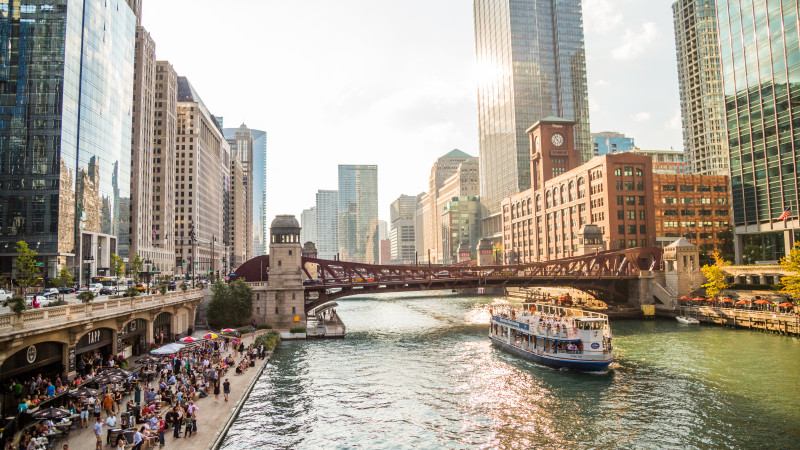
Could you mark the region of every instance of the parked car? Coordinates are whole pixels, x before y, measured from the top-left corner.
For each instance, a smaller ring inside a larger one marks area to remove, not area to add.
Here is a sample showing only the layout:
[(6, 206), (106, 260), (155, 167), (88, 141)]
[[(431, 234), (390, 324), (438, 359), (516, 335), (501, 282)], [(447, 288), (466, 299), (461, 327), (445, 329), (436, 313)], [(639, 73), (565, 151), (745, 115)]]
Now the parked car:
[(75, 290), (77, 290), (73, 287), (62, 287), (57, 290), (62, 294), (70, 294), (75, 293)]
[(36, 294), (38, 297), (49, 298), (56, 297), (60, 294), (57, 288), (47, 288), (42, 290)]
[(174, 290), (178, 287), (177, 286), (176, 282), (173, 281), (168, 284), (168, 290)]
[(115, 287), (111, 286), (104, 286), (99, 290), (99, 295), (111, 295), (115, 293)]
[[(51, 302), (49, 298), (36, 294), (36, 298), (38, 303), (40, 307), (48, 306)], [(29, 308), (33, 308), (33, 301), (34, 295), (29, 293), (26, 297), (26, 303)]]
[(100, 291), (104, 288), (103, 287), (102, 283), (96, 283), (89, 286), (89, 290), (90, 290), (96, 295), (100, 295)]
[(13, 294), (9, 291), (4, 290), (0, 289), (0, 301), (3, 301), (11, 299), (13, 296)]

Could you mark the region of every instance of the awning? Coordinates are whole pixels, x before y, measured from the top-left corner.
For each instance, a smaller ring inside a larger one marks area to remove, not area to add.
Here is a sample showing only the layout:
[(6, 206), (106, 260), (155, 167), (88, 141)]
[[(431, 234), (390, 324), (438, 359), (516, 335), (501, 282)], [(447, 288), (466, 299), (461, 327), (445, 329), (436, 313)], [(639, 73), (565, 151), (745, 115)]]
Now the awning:
[(150, 353), (153, 354), (165, 355), (166, 354), (172, 354), (176, 353), (185, 347), (185, 345), (176, 343), (171, 343), (151, 351)]

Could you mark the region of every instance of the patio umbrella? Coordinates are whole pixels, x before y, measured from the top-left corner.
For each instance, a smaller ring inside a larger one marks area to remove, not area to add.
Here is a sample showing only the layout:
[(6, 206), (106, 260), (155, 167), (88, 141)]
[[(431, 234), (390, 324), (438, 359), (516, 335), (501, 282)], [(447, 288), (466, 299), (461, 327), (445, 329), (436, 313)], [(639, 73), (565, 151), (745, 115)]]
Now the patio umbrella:
[(182, 342), (188, 343), (195, 342), (195, 339), (190, 336), (185, 337), (180, 339), (178, 339)]
[(704, 301), (705, 299), (706, 298), (702, 297), (699, 296), (692, 299), (694, 301)]
[(120, 375), (121, 376), (128, 377), (132, 375), (132, 372), (118, 367), (113, 367), (103, 372), (103, 375), (110, 374)]
[(176, 353), (186, 346), (181, 344), (175, 343), (171, 343), (151, 351), (151, 354), (163, 355), (172, 354)]
[(705, 301), (712, 302), (718, 302), (719, 300), (718, 298), (714, 297), (708, 299)]
[(94, 397), (101, 394), (101, 390), (94, 389), (87, 387), (81, 387), (77, 389), (68, 393), (69, 397)]
[(786, 308), (789, 308), (794, 306), (794, 304), (790, 302), (784, 302), (786, 303), (782, 303), (779, 305), (778, 306)]
[(219, 338), (219, 335), (218, 335), (214, 333), (209, 333), (202, 336), (204, 337), (202, 338), (207, 339), (214, 339)]
[(221, 330), (222, 333), (234, 333), (237, 331), (235, 330), (230, 328), (226, 328)]
[(754, 302), (754, 303), (759, 304), (771, 304), (773, 303), (769, 301), (764, 299), (759, 299)]
[(747, 300), (743, 299), (736, 302), (735, 305), (739, 306), (740, 305), (748, 304), (753, 302), (751, 300)]
[(725, 298), (720, 301), (723, 303), (733, 303), (733, 300), (729, 298)]
[(689, 300), (693, 299), (689, 296), (683, 295), (685, 296), (680, 297), (680, 300)]
[(143, 357), (136, 360), (136, 363), (145, 365), (146, 364), (153, 363), (157, 363), (161, 361), (160, 358), (156, 358), (148, 355)]
[(107, 374), (103, 374), (93, 379), (92, 381), (101, 384), (122, 383), (127, 377), (118, 374), (111, 373)]
[(32, 414), (32, 417), (37, 420), (43, 420), (47, 419), (60, 420), (64, 418), (68, 417), (72, 414), (64, 409), (51, 407), (46, 409), (38, 411)]

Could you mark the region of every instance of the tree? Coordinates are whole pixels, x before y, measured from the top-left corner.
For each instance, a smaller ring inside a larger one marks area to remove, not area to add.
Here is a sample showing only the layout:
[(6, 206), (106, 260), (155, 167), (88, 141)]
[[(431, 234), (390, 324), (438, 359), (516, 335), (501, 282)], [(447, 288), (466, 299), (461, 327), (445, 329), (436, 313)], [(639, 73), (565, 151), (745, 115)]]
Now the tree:
[(782, 269), (790, 274), (781, 278), (780, 283), (783, 287), (780, 292), (788, 295), (793, 298), (797, 298), (800, 297), (800, 242), (797, 242), (787, 256), (781, 258), (780, 263)]
[(17, 283), (23, 288), (23, 295), (27, 294), (27, 288), (34, 285), (38, 280), (39, 269), (36, 265), (35, 257), (38, 253), (34, 250), (29, 248), (27, 243), (24, 241), (20, 241), (16, 243), (15, 250), (17, 254), (17, 269), (15, 278)]
[(209, 305), (207, 313), (209, 324), (212, 328), (231, 327), (236, 327), (242, 324), (252, 316), (252, 290), (243, 280), (239, 280), (229, 285), (221, 281), (216, 282), (213, 287), (213, 295)]
[(701, 270), (706, 278), (707, 282), (701, 286), (706, 289), (706, 295), (709, 297), (716, 297), (721, 291), (730, 287), (725, 281), (726, 274), (723, 267), (730, 266), (730, 262), (722, 258), (719, 252), (715, 252), (711, 254), (714, 264), (702, 266)]
[(94, 293), (90, 290), (88, 290), (81, 292), (77, 297), (78, 299), (85, 303), (87, 302), (91, 302), (95, 297)]
[(125, 277), (125, 266), (124, 262), (122, 258), (115, 254), (111, 254), (111, 260), (114, 270), (116, 277), (116, 283), (117, 291), (119, 291), (119, 281), (120, 277)]
[[(74, 282), (71, 274), (66, 267), (62, 267), (59, 272), (58, 277), (56, 280), (57, 285), (62, 288), (64, 287), (71, 286)], [(62, 292), (62, 299), (64, 295)]]
[(139, 290), (135, 287), (137, 286), (130, 286), (126, 291), (127, 296), (131, 297), (135, 297), (139, 295)]
[(143, 262), (137, 253), (131, 264), (131, 275), (135, 283), (138, 283)]

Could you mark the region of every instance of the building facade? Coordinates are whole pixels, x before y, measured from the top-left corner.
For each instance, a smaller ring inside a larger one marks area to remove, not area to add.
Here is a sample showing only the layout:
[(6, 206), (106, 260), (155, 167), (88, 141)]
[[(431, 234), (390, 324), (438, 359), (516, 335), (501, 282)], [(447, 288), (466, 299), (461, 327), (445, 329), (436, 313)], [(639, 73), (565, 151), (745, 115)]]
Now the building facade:
[(338, 234), (339, 212), (338, 208), (339, 204), (339, 192), (335, 190), (318, 190), (316, 194), (316, 222), (317, 240), (315, 243), (319, 259), (335, 260), (339, 251)]
[(718, 251), (723, 254), (727, 253), (732, 240), (729, 195), (729, 177), (722, 175), (694, 175), (654, 174), (654, 180), (656, 244), (662, 248), (682, 237), (697, 246), (702, 258), (709, 261), (711, 253)]
[[(243, 189), (240, 195), (244, 202), (245, 214), (242, 218), (244, 234), (238, 238), (247, 242), (246, 249), (246, 261), (252, 258), (255, 245), (254, 235), (259, 232), (258, 228), (263, 221), (255, 214), (263, 214), (262, 201), (261, 197), (256, 200), (255, 180), (256, 176), (255, 163), (255, 140), (251, 130), (243, 123), (237, 130), (223, 129), (223, 133), (231, 149), (231, 154), (241, 163), (243, 173), (242, 175)], [(265, 191), (260, 190), (259, 194), (263, 195)], [(255, 213), (258, 207), (259, 212)]]
[(316, 227), (317, 223), (316, 210), (316, 206), (302, 211), (301, 217), (301, 229), (300, 236), (301, 242), (312, 242), (316, 244), (317, 240), (317, 236)]
[[(759, 261), (776, 261), (787, 253), (798, 237), (798, 171), (800, 140), (800, 107), (800, 90), (794, 91), (791, 84), (800, 73), (800, 48), (798, 44), (798, 5), (796, 0), (759, 1), (748, 7), (741, 6), (738, 0), (717, 0), (717, 14), (731, 175), (733, 217), (737, 263), (745, 259)], [(777, 220), (787, 208), (791, 208), (789, 221)]]
[(251, 239), (247, 233), (249, 229), (248, 210), (251, 204), (248, 200), (248, 189), (246, 184), (247, 178), (246, 171), (237, 153), (232, 150), (229, 162), (230, 170), (230, 189), (228, 199), (228, 222), (226, 235), (223, 244), (228, 248), (228, 256), (223, 262), (224, 268), (231, 268), (228, 273), (232, 272), (243, 263), (250, 259)]
[(417, 196), (400, 195), (390, 206), (390, 228), (389, 233), (391, 261), (392, 264), (410, 264), (414, 262), (415, 258), (415, 220), (417, 205)]
[[(377, 231), (378, 209), (378, 167), (374, 165), (338, 165), (339, 207), (338, 241), (340, 258), (345, 261), (356, 262), (363, 262), (376, 259), (367, 255), (366, 245)], [(377, 253), (377, 246), (373, 246), (376, 250), (370, 253)]]
[(160, 270), (174, 274), (183, 273), (179, 262), (175, 258), (176, 233), (175, 222), (175, 196), (174, 181), (176, 156), (177, 104), (177, 74), (169, 61), (156, 61), (154, 113), (152, 171), (153, 201), (153, 226), (156, 232), (153, 244), (156, 255), (155, 260), (158, 267), (162, 260), (161, 254), (169, 255), (169, 267), (163, 266)]
[(652, 163), (649, 157), (626, 152), (595, 157), (585, 164), (577, 166), (580, 156), (570, 137), (573, 125), (570, 121), (544, 120), (529, 128), (533, 188), (509, 197), (503, 202), (503, 262), (518, 263), (561, 259), (579, 254), (579, 231), (587, 224), (597, 225), (604, 236), (603, 248), (611, 250), (655, 245), (654, 206), (652, 191), (647, 192), (653, 181)]
[(635, 147), (629, 151), (635, 154), (645, 155), (652, 157), (653, 167), (653, 173), (659, 174), (682, 174), (687, 173), (684, 152), (676, 150), (646, 150)]
[(175, 211), (177, 235), (176, 240), (176, 254), (179, 261), (186, 262), (185, 267), (196, 276), (205, 277), (223, 269), (222, 258), (228, 253), (224, 246), (225, 234), (228, 228), (229, 212), (209, 214), (210, 210), (218, 212), (223, 208), (229, 210), (230, 178), (229, 173), (230, 149), (215, 118), (210, 112), (186, 77), (178, 77), (176, 146), (175, 147), (176, 161), (174, 186), (176, 198)]
[(611, 154), (628, 151), (632, 150), (635, 146), (634, 139), (617, 132), (609, 131), (595, 133), (591, 133), (593, 152), (593, 156), (598, 156), (606, 154)]
[(725, 117), (725, 103), (723, 95), (715, 4), (715, 0), (679, 0), (672, 4), (677, 55), (683, 141), (688, 168), (687, 173), (717, 175), (728, 175), (729, 167)]
[(431, 170), (429, 181), (429, 191), (422, 195), (417, 206), (417, 213), (422, 227), (415, 230), (421, 246), (417, 247), (418, 259), (425, 262), (440, 263), (446, 258), (442, 239), (442, 211), (446, 203), (456, 197), (478, 197), (480, 187), (479, 166), (478, 159), (459, 150), (455, 149), (437, 159)]
[(479, 197), (460, 196), (462, 197), (452, 197), (443, 207), (441, 214), (441, 220), (442, 264), (454, 264), (458, 262), (458, 249), (461, 244), (465, 244), (471, 249), (476, 247), (481, 237), (481, 229), (480, 218), (481, 210)]
[(480, 167), (481, 181), (480, 196), (487, 213), (484, 218), (484, 235), (500, 235), (498, 214), (502, 200), (509, 194), (523, 191), (530, 188), (528, 128), (540, 119), (549, 116), (565, 117), (576, 122), (574, 139), (584, 162), (593, 155), (589, 127), (589, 114), (581, 0), (474, 0), (474, 12), (476, 57), (480, 73), (478, 92)]
[(62, 268), (68, 268), (81, 283), (89, 276), (110, 274), (112, 252), (128, 257), (130, 206), (130, 166), (134, 43), (137, 18), (128, 5), (113, 6), (102, 0), (55, 0), (45, 4), (12, 2), (0, 15), (0, 85), (0, 237), (0, 274), (13, 279), (15, 263), (14, 243), (22, 240), (39, 253), (45, 283)]

